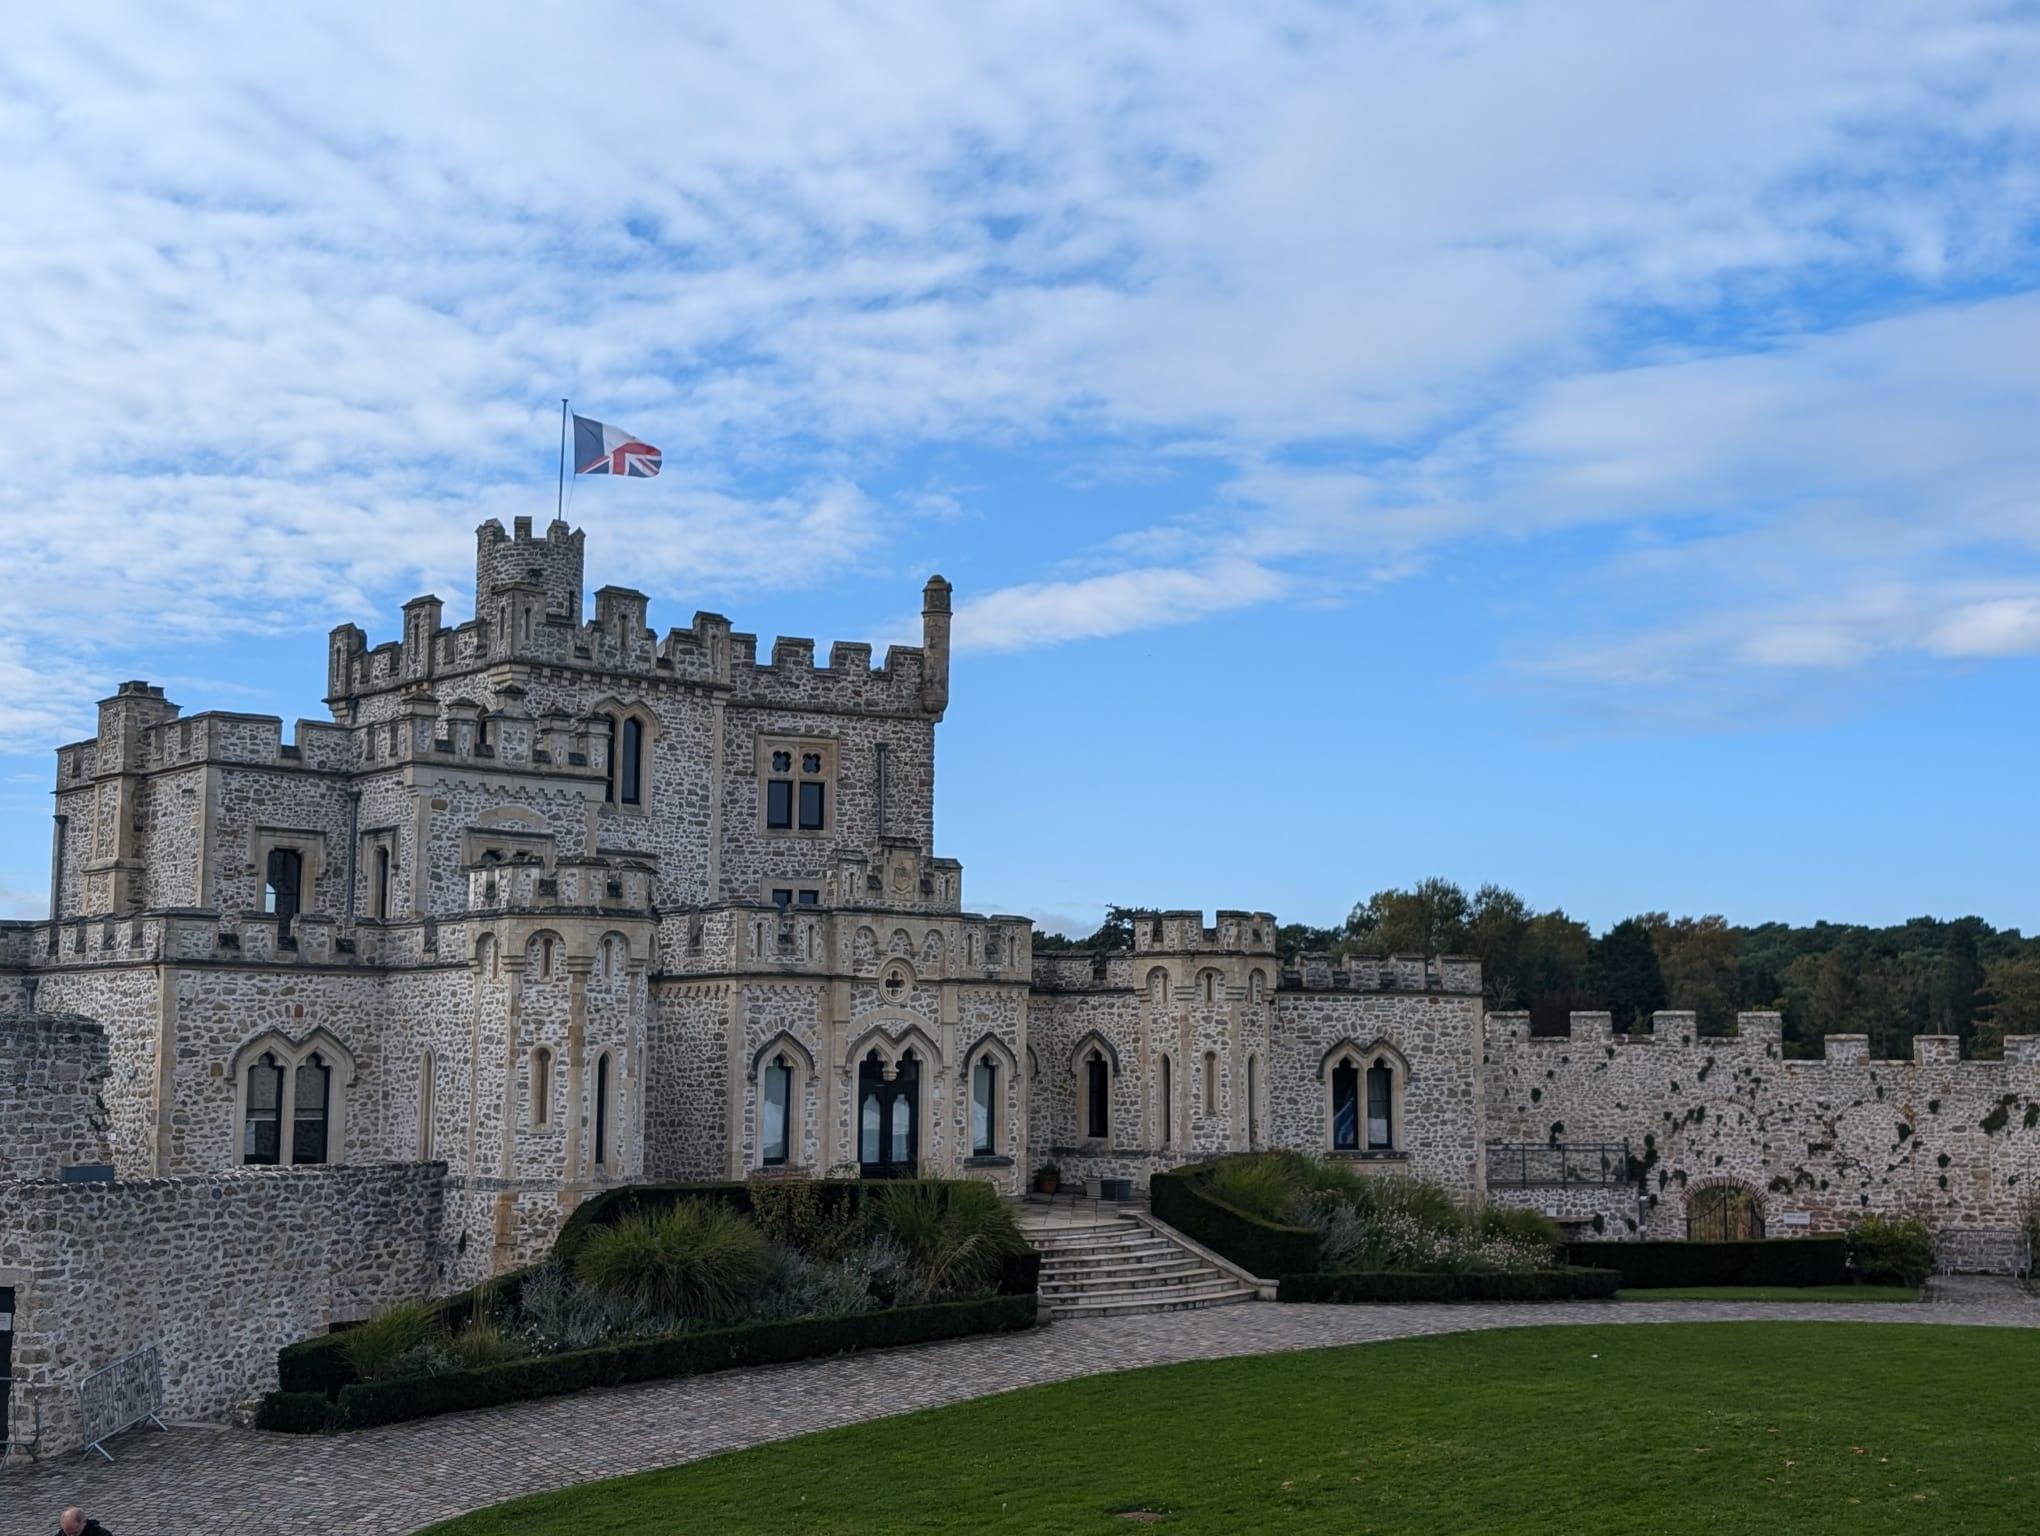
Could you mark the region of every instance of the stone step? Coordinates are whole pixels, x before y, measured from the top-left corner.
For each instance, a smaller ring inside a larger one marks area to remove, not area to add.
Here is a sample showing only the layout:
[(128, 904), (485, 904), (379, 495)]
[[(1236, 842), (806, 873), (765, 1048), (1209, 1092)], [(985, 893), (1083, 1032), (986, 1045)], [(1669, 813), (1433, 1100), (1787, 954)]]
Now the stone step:
[(1177, 1246), (1146, 1228), (1130, 1233), (1095, 1236), (1066, 1242), (1045, 1243), (1035, 1242), (1034, 1246), (1046, 1255), (1059, 1255), (1097, 1251), (1115, 1251), (1126, 1248), (1140, 1248), (1160, 1245), (1172, 1247)]
[(1068, 1259), (1044, 1259), (1040, 1268), (1041, 1275), (1082, 1275), (1094, 1269), (1129, 1269), (1151, 1265), (1170, 1265), (1186, 1259), (1195, 1259), (1195, 1255), (1186, 1255), (1181, 1248), (1123, 1248), (1114, 1252), (1093, 1252)]
[(1076, 1265), (1044, 1265), (1041, 1272), (1042, 1281), (1066, 1284), (1096, 1283), (1113, 1275), (1149, 1275), (1184, 1272), (1217, 1273), (1217, 1268), (1195, 1255), (1174, 1253), (1145, 1258), (1139, 1261)]
[(1141, 1224), (1128, 1222), (1077, 1227), (1020, 1228), (1030, 1241), (1038, 1245), (1049, 1246), (1075, 1242), (1108, 1240), (1127, 1235), (1152, 1235), (1151, 1230)]
[(1162, 1290), (1209, 1283), (1225, 1277), (1208, 1268), (1201, 1270), (1181, 1268), (1153, 1274), (1123, 1274), (1071, 1282), (1044, 1281), (1039, 1288), (1040, 1295), (1047, 1299), (1077, 1298), (1134, 1290)]
[(1245, 1290), (1251, 1292), (1251, 1288), (1229, 1277), (1214, 1273), (1198, 1279), (1173, 1281), (1167, 1284), (1150, 1287), (1101, 1287), (1088, 1289), (1055, 1298), (1056, 1304), (1067, 1304), (1072, 1301), (1105, 1303), (1138, 1301), (1169, 1302)]
[(1254, 1301), (1255, 1293), (1251, 1287), (1236, 1285), (1227, 1293), (1181, 1298), (1136, 1295), (1130, 1298), (1091, 1298), (1078, 1302), (1057, 1302), (1048, 1307), (1051, 1319), (1074, 1320), (1184, 1310), (1195, 1310)]

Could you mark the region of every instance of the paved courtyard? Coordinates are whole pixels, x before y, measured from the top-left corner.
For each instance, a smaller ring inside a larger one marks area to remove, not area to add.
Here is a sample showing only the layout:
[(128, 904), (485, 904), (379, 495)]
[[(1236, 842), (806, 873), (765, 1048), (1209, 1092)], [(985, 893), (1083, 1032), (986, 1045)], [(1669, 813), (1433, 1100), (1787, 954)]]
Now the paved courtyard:
[(2040, 1301), (2008, 1282), (1961, 1279), (1931, 1282), (1927, 1304), (1705, 1303), (1354, 1307), (1261, 1305), (1065, 1323), (1024, 1334), (973, 1339), (594, 1392), (331, 1437), (289, 1437), (207, 1426), (132, 1432), (116, 1442), (112, 1466), (85, 1455), (0, 1471), (0, 1536), (47, 1536), (64, 1504), (80, 1502), (122, 1536), (207, 1536), (211, 1533), (400, 1533), (506, 1498), (682, 1462), (815, 1430), (1116, 1369), (1513, 1326), (1767, 1320), (2040, 1326)]

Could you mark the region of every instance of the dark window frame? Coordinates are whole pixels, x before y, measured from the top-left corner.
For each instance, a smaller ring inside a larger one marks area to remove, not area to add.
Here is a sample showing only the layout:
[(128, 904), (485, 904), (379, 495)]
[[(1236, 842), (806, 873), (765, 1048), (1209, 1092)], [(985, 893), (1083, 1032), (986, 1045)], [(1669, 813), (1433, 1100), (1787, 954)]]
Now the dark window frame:
[(1350, 1060), (1341, 1062), (1333, 1068), (1331, 1080), (1332, 1148), (1338, 1151), (1361, 1151), (1360, 1094), (1360, 1067)]
[(1086, 1138), (1092, 1140), (1108, 1140), (1110, 1133), (1109, 1092), (1109, 1075), (1106, 1063), (1101, 1053), (1094, 1049), (1086, 1059)]

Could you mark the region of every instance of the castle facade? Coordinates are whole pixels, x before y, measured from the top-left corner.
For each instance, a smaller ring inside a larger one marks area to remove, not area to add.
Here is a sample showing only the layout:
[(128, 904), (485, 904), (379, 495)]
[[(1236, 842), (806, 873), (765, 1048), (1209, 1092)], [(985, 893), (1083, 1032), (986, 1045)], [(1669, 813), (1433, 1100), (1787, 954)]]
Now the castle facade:
[[(1136, 920), (1130, 950), (1035, 953), (1027, 919), (966, 910), (962, 867), (934, 842), (935, 731), (949, 706), (950, 586), (926, 583), (920, 647), (836, 644), (821, 665), (809, 640), (758, 641), (713, 613), (657, 636), (641, 592), (603, 586), (583, 613), (583, 534), (522, 519), (479, 529), (472, 620), (447, 628), (435, 596), (405, 604), (400, 638), (373, 646), (352, 623), (331, 632), (323, 721), (198, 713), (136, 681), (101, 703), (97, 734), (57, 749), (50, 919), (0, 926), (0, 1014), (73, 1016), (104, 1032), (93, 1103), (121, 1178), (162, 1180), (251, 1170), (444, 1164), (441, 1283), (448, 1288), (533, 1260), (588, 1193), (621, 1182), (815, 1173), (976, 1177), (1013, 1193), (1048, 1160), (1069, 1180), (1127, 1179), (1231, 1149), (1292, 1148), (1439, 1181), (1468, 1201), (1512, 1199), (1612, 1235), (1684, 1234), (1701, 1191), (1731, 1184), (1746, 1196), (1736, 1220), (1792, 1230), (1839, 1226), (1864, 1209), (1925, 1209), (1961, 1229), (2011, 1229), (2024, 1179), (2040, 1178), (2040, 1041), (2013, 1039), (2002, 1062), (1965, 1063), (1931, 1040), (1912, 1064), (1871, 1063), (1845, 1038), (1822, 1064), (1784, 1061), (1773, 1016), (1747, 1016), (1739, 1038), (1699, 1042), (1683, 1016), (1663, 1015), (1653, 1041), (1616, 1038), (1592, 1015), (1561, 1041), (1531, 1039), (1523, 1019), (1483, 1015), (1478, 965), (1454, 958), (1280, 959), (1271, 914), (1170, 912)], [(62, 1159), (15, 1146), (15, 1177), (47, 1176)]]

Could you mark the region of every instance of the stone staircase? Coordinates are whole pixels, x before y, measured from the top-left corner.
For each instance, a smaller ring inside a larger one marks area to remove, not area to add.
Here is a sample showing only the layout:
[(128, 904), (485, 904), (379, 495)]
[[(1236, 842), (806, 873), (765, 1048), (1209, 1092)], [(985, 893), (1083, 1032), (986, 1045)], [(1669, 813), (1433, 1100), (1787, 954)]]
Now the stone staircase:
[(1022, 1220), (1022, 1229), (1043, 1256), (1039, 1297), (1053, 1320), (1197, 1309), (1255, 1300), (1255, 1289), (1155, 1229), (1131, 1217), (1106, 1217), (1094, 1221), (1039, 1224)]

